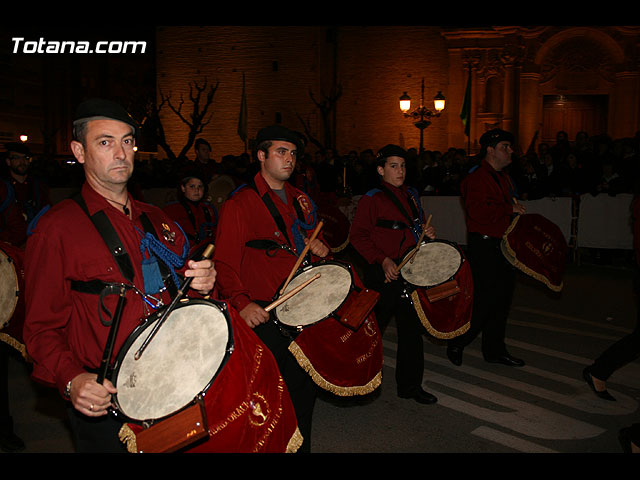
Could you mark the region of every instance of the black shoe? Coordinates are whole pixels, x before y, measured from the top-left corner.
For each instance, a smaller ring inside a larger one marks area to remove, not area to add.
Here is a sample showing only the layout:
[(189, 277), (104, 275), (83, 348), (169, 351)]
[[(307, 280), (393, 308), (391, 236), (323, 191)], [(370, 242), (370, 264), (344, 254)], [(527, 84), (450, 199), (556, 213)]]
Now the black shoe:
[(620, 430), (619, 429), (618, 438), (618, 439), (624, 453), (632, 453), (631, 442), (629, 435), (629, 428), (624, 428)]
[(607, 390), (601, 391), (596, 390), (595, 386), (592, 378), (591, 369), (592, 368), (588, 367), (583, 370), (583, 378), (593, 391), (598, 397), (610, 401), (617, 401)]
[(402, 394), (398, 391), (398, 397), (408, 399), (412, 399), (419, 403), (424, 404), (433, 404), (437, 402), (437, 397), (431, 394), (420, 388), (417, 392), (410, 394)]
[(485, 361), (492, 363), (500, 363), (508, 366), (521, 367), (525, 365), (525, 362), (522, 360), (512, 356), (508, 353), (505, 353), (497, 357), (485, 357)]
[(447, 346), (447, 356), (452, 363), (457, 366), (460, 366), (462, 363), (463, 347), (453, 346)]
[(8, 453), (12, 453), (21, 451), (26, 448), (24, 442), (17, 436), (12, 432), (8, 432), (0, 436), (0, 449)]

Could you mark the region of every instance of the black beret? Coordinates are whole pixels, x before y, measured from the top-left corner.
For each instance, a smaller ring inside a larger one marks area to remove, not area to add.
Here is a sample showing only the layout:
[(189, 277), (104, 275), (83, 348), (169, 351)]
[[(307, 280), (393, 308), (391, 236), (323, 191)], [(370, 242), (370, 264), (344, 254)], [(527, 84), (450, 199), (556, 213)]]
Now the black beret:
[(394, 156), (400, 157), (406, 160), (407, 158), (407, 153), (404, 149), (399, 146), (391, 144), (389, 144), (379, 149), (377, 156), (377, 160), (382, 160)]
[(299, 134), (281, 125), (274, 125), (263, 128), (257, 134), (256, 142), (258, 145), (265, 141), (286, 141), (295, 144), (298, 150), (302, 150), (304, 146), (303, 140)]
[(495, 147), (499, 143), (503, 141), (508, 141), (513, 144), (514, 140), (514, 136), (509, 132), (496, 128), (486, 132), (481, 136), (479, 141), (482, 147), (485, 148), (489, 146)]
[(139, 125), (127, 111), (119, 104), (110, 100), (98, 98), (94, 98), (82, 102), (78, 107), (74, 119), (74, 124), (78, 121), (93, 118), (106, 118), (120, 121), (129, 125), (134, 129), (134, 136), (138, 131)]
[(10, 151), (20, 153), (27, 156), (31, 156), (31, 153), (29, 149), (25, 144), (18, 142), (10, 142), (4, 144), (5, 148), (8, 152)]

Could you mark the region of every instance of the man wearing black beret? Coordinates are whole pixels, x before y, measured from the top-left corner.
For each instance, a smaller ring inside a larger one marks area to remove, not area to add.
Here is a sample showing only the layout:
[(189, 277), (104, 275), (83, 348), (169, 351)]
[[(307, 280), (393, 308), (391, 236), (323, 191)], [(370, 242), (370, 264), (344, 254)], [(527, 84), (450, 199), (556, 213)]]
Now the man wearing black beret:
[[(256, 136), (256, 156), (261, 168), (252, 181), (233, 192), (221, 207), (216, 236), (216, 248), (214, 256), (218, 273), (217, 286), (220, 296), (238, 311), (247, 324), (274, 354), (295, 409), (299, 428), (304, 440), (299, 452), (310, 452), (311, 424), (316, 395), (316, 385), (288, 350), (291, 340), (270, 318), (270, 313), (263, 308), (271, 302), (295, 265), (317, 225), (317, 217), (313, 202), (307, 194), (287, 182), (294, 171), (298, 155), (304, 146), (300, 135), (281, 125), (273, 125), (261, 129)], [(323, 242), (321, 233), (308, 245), (312, 261), (317, 261), (329, 255), (329, 247)]]
[[(193, 277), (189, 292), (205, 295), (212, 291), (216, 273), (210, 260), (195, 262), (187, 259), (187, 243), (179, 228), (158, 208), (135, 200), (127, 191), (127, 183), (133, 172), (135, 138), (139, 126), (121, 105), (108, 100), (92, 99), (79, 105), (73, 125), (74, 140), (70, 143), (73, 154), (83, 166), (86, 180), (78, 196), (61, 201), (40, 217), (27, 242), (25, 261), (26, 312), (24, 337), (28, 352), (34, 361), (33, 378), (56, 388), (68, 402), (68, 412), (77, 452), (126, 452), (117, 435), (123, 421), (107, 414), (115, 388), (107, 376), (102, 384), (97, 381), (110, 332), (110, 320), (103, 312), (116, 312), (117, 295), (104, 295), (110, 285), (124, 285), (126, 289), (125, 303), (112, 351), (118, 352), (133, 330), (158, 307), (169, 304), (176, 291), (176, 274)], [(143, 262), (157, 257), (159, 269), (143, 269)], [(149, 234), (156, 242), (143, 243)]]
[(487, 362), (504, 364), (510, 366), (524, 366), (524, 361), (510, 355), (505, 346), (505, 330), (515, 284), (515, 269), (505, 258), (500, 249), (500, 242), (515, 215), (525, 213), (525, 207), (516, 201), (512, 182), (505, 169), (510, 164), (514, 139), (512, 133), (499, 129), (491, 129), (480, 137), (482, 163), (465, 177), (461, 185), (461, 191), (468, 234), (468, 256), (473, 277), (474, 291), (473, 311), (469, 330), (464, 334), (449, 341), (446, 354), (454, 365), (462, 365), (463, 349), (482, 332), (482, 353)]
[[(350, 231), (351, 243), (367, 262), (364, 278), (365, 286), (381, 294), (375, 309), (376, 318), (382, 332), (394, 316), (398, 333), (398, 344), (396, 358), (396, 384), (398, 397), (412, 399), (422, 404), (432, 404), (437, 402), (437, 398), (422, 388), (424, 368), (423, 336), (426, 332), (406, 293), (397, 267), (402, 255), (415, 246), (424, 228), (425, 220), (418, 193), (414, 188), (405, 185), (407, 152), (398, 145), (387, 145), (379, 150), (376, 161), (381, 186), (367, 192), (359, 201)], [(435, 238), (435, 229), (429, 225), (425, 233), (431, 239)]]

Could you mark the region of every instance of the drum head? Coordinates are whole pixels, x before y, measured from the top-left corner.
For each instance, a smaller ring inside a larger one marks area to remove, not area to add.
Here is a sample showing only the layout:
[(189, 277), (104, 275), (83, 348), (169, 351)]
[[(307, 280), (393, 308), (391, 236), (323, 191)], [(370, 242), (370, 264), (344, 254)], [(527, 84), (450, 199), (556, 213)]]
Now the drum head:
[(4, 328), (10, 321), (14, 313), (18, 301), (19, 295), (18, 279), (13, 259), (0, 250), (0, 329)]
[[(413, 285), (421, 287), (433, 287), (449, 280), (457, 273), (462, 263), (463, 258), (456, 246), (447, 242), (441, 241), (431, 241), (422, 243), (420, 248), (412, 260), (408, 261), (400, 271), (403, 278), (408, 282)], [(411, 254), (412, 249), (405, 257)]]
[(352, 284), (352, 275), (350, 270), (345, 266), (335, 263), (327, 263), (308, 267), (296, 275), (288, 285), (283, 295), (318, 274), (322, 275), (288, 300), (276, 307), (275, 314), (279, 322), (292, 327), (308, 326), (326, 318), (338, 309), (349, 295)]
[(207, 390), (227, 357), (232, 335), (227, 317), (215, 304), (204, 302), (182, 304), (172, 312), (147, 346), (137, 361), (134, 356), (161, 314), (136, 330), (120, 352), (114, 375), (114, 384), (118, 391), (115, 398), (118, 409), (128, 418), (137, 421), (160, 419), (176, 412), (190, 403), (201, 393)]

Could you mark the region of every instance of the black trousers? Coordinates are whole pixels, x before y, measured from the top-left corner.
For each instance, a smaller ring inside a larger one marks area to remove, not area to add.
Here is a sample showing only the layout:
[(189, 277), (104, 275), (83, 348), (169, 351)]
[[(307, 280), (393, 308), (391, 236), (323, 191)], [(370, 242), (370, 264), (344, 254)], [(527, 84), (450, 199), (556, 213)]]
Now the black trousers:
[(118, 434), (123, 423), (115, 418), (110, 414), (99, 417), (88, 417), (79, 412), (70, 403), (67, 407), (67, 414), (70, 422), (76, 453), (127, 453), (126, 445), (120, 441)]
[(367, 287), (380, 293), (380, 297), (375, 308), (375, 313), (380, 331), (384, 332), (391, 319), (395, 316), (398, 337), (398, 345), (396, 355), (396, 365), (395, 376), (398, 394), (409, 395), (416, 393), (421, 388), (424, 370), (424, 351), (423, 334), (426, 332), (411, 302), (404, 292), (404, 286), (401, 280), (385, 283), (384, 271), (380, 265), (367, 265), (364, 274), (364, 282)]
[(9, 408), (8, 375), (9, 345), (2, 341), (0, 341), (0, 435), (10, 434), (13, 430), (12, 421)]
[(254, 332), (273, 354), (292, 401), (298, 423), (298, 427), (304, 439), (302, 446), (298, 449), (298, 453), (309, 453), (311, 448), (312, 415), (317, 395), (317, 387), (310, 376), (299, 364), (288, 348), (291, 342), (291, 338), (283, 333), (275, 322), (271, 320), (254, 328)]
[[(640, 306), (636, 306), (636, 324), (634, 330), (617, 341), (609, 347), (596, 359), (591, 368), (591, 373), (597, 378), (606, 381), (615, 371), (638, 358), (640, 354)], [(637, 303), (640, 298), (640, 271), (636, 268), (634, 283), (634, 287)]]
[(464, 334), (449, 341), (450, 346), (467, 347), (481, 332), (482, 336), (482, 351), (485, 358), (494, 358), (506, 353), (505, 338), (507, 318), (511, 305), (515, 285), (516, 273), (515, 269), (505, 258), (500, 249), (500, 240), (492, 238), (486, 239), (476, 234), (468, 234), (468, 257), (472, 274), (474, 288), (473, 311), (469, 330)]

